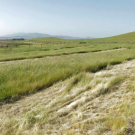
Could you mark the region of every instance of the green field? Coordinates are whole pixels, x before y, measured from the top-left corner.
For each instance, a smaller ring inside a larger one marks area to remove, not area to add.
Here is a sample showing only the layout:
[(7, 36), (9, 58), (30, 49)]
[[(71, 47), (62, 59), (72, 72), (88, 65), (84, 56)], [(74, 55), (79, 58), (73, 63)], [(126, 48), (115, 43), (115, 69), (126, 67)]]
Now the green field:
[(53, 134), (72, 135), (93, 134), (100, 135), (108, 133), (114, 135), (126, 135), (135, 133), (134, 117), (135, 111), (135, 59), (135, 36), (134, 38), (135, 32), (118, 36), (99, 39), (77, 40), (70, 40), (54, 38), (49, 38), (33, 39), (22, 41), (0, 41), (0, 135), (27, 135), (31, 134), (36, 135), (49, 135)]
[(111, 42), (103, 42), (99, 41), (102, 39), (81, 40), (71, 40), (52, 38), (44, 38), (40, 39), (34, 39), (23, 41), (8, 41), (0, 43), (0, 44), (8, 45), (8, 47), (1, 47), (0, 50), (0, 61), (20, 60), (22, 59), (41, 58), (48, 56), (56, 56), (73, 54), (84, 53), (96, 52), (101, 51), (117, 49), (121, 48), (125, 48), (129, 49), (134, 48), (135, 43), (125, 42), (121, 43), (112, 41), (113, 40), (108, 40)]
[[(101, 39), (81, 40), (67, 40), (63, 39), (51, 38), (33, 39), (20, 42), (21, 41), (16, 41), (0, 42), (2, 44), (10, 46), (6, 48), (0, 48), (0, 61), (3, 61), (0, 65), (0, 101), (11, 101), (18, 100), (22, 96), (37, 92), (38, 91), (48, 87), (61, 80), (63, 80), (80, 72), (96, 72), (102, 69), (107, 67), (108, 65), (112, 65), (120, 63), (126, 60), (130, 60), (135, 58), (135, 44), (127, 42), (128, 40), (122, 43), (118, 43), (117, 40), (121, 38), (125, 40), (124, 35), (116, 37), (109, 38), (103, 39), (110, 42), (101, 42)], [(134, 33), (130, 33), (127, 39), (131, 38), (133, 42)], [(13, 61), (13, 60), (30, 59), (32, 60), (18, 61)], [(12, 60), (12, 62), (3, 63), (5, 61), (9, 61)], [(41, 59), (31, 59), (33, 58), (43, 58)], [(116, 50), (121, 48), (123, 50)], [(114, 49), (116, 51), (109, 51)], [(45, 57), (47, 56), (54, 56), (52, 57)], [(133, 34), (133, 36), (130, 35)]]

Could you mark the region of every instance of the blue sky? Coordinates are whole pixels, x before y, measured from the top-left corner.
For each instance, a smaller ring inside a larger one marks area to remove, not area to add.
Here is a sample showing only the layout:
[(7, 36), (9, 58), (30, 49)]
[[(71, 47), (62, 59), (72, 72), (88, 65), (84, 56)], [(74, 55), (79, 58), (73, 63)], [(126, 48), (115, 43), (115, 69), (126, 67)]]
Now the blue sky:
[(32, 32), (36, 32), (53, 35), (63, 35), (83, 37), (106, 37), (130, 32), (135, 31), (135, 0), (0, 0), (0, 36), (8, 34), (16, 33), (21, 32), (31, 33)]

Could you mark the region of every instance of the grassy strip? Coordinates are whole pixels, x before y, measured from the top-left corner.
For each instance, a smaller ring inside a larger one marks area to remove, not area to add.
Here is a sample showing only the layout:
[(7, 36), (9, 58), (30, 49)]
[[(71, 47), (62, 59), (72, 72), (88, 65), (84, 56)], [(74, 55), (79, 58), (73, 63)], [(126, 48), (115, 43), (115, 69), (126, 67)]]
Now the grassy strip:
[(82, 71), (91, 72), (95, 72), (100, 70), (104, 68), (109, 64), (112, 65), (120, 63), (126, 60), (135, 58), (134, 50), (130, 49), (131, 50), (122, 50), (111, 52), (92, 54), (85, 54), (81, 55), (81, 54), (62, 56), (64, 57), (58, 56), (60, 57), (50, 57), (38, 60), (29, 61), (13, 62), (2, 64), (1, 62), (0, 69), (0, 101), (4, 101), (15, 100), (19, 99), (22, 95), (26, 95), (37, 92), (38, 91), (50, 86), (59, 81), (67, 78)]
[[(4, 48), (0, 48), (0, 61), (7, 61), (16, 60), (27, 59), (36, 58), (40, 58), (48, 56), (52, 56), (67, 55), (81, 53), (85, 53), (94, 52), (110, 50), (122, 48), (127, 48), (131, 49), (134, 47), (128, 44), (110, 44), (112, 43), (104, 44), (106, 43), (102, 44), (98, 43), (99, 44), (87, 43), (83, 45), (78, 43), (77, 42), (76, 40), (75, 43), (74, 43), (70, 41), (72, 43), (56, 44), (58, 43), (51, 44), (39, 43), (25, 42), (21, 44), (18, 44), (18, 47), (12, 47)], [(24, 45), (22, 44), (33, 44), (31, 45)]]
[[(0, 55), (0, 59), (1, 63), (3, 61), (7, 61), (20, 60), (27, 59), (38, 58), (42, 58), (48, 56), (56, 56), (67, 55), (74, 54), (83, 53), (98, 52), (102, 51), (113, 50), (117, 48), (110, 48), (96, 49), (92, 49), (88, 50), (83, 48), (84, 49), (76, 50), (75, 49), (73, 50), (68, 49), (70, 50), (60, 50), (56, 51), (52, 50), (54, 51), (46, 51), (48, 52), (43, 51), (45, 52), (41, 51), (29, 52), (30, 53), (26, 52), (18, 53), (13, 54), (15, 53), (9, 54), (2, 54)], [(118, 47), (117, 49), (119, 49)]]

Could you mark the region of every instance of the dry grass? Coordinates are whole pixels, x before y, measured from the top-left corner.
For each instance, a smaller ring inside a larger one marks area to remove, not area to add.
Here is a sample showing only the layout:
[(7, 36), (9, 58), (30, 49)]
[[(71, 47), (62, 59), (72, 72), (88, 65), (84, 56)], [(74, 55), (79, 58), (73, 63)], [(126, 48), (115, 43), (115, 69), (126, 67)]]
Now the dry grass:
[(135, 98), (134, 86), (135, 66), (135, 60), (132, 61), (123, 63), (123, 64), (112, 67), (108, 70), (100, 71), (96, 73), (82, 72), (73, 76), (69, 78), (64, 81), (61, 81), (53, 85), (53, 86), (35, 94), (24, 98), (12, 104), (6, 104), (1, 106), (0, 111), (0, 129), (1, 135), (27, 135), (31, 134), (36, 135), (40, 135), (44, 134), (49, 135), (53, 134), (72, 135), (92, 135), (121, 134), (126, 135), (127, 132), (133, 132), (134, 130), (133, 122), (131, 118), (134, 116), (135, 104), (134, 102)]

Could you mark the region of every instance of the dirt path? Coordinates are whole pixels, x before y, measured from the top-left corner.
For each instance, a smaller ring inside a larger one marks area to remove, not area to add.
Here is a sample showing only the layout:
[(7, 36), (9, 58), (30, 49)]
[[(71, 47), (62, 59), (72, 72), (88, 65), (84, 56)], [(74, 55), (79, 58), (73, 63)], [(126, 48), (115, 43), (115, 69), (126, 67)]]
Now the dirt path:
[[(98, 133), (101, 134), (101, 128), (104, 127), (103, 123), (104, 119), (107, 119), (109, 114), (114, 114), (121, 115), (119, 108), (124, 104), (128, 101), (129, 97), (133, 94), (130, 92), (126, 92), (126, 88), (129, 84), (128, 79), (126, 79), (123, 83), (116, 87), (112, 88), (110, 92), (104, 91), (111, 87), (112, 80), (118, 77), (122, 76), (126, 76), (126, 78), (131, 78), (129, 77), (135, 76), (135, 60), (125, 62), (121, 64), (110, 67), (106, 70), (100, 71), (94, 74), (90, 73), (82, 73), (87, 79), (84, 80), (71, 88), (71, 91), (67, 93), (66, 90), (67, 86), (71, 83), (72, 78), (59, 83), (55, 84), (51, 87), (35, 94), (24, 98), (14, 103), (10, 104), (6, 104), (0, 107), (0, 131), (2, 135), (5, 133), (10, 133), (15, 135), (19, 134), (26, 135), (32, 134), (35, 135), (40, 134), (50, 135), (59, 134), (66, 135), (67, 133), (79, 135), (83, 134), (86, 135), (94, 135)], [(114, 132), (105, 129), (102, 133), (104, 135), (110, 134), (112, 135)], [(43, 120), (47, 117), (48, 121), (45, 125)], [(49, 110), (49, 115), (45, 116), (45, 115)]]
[(124, 50), (128, 48), (118, 48), (120, 49), (115, 49), (103, 51), (93, 52), (94, 53), (106, 52), (110, 52), (118, 50)]

